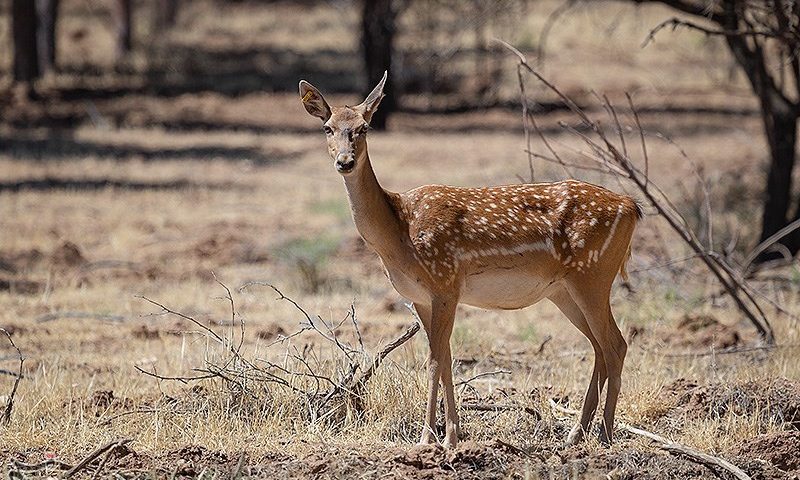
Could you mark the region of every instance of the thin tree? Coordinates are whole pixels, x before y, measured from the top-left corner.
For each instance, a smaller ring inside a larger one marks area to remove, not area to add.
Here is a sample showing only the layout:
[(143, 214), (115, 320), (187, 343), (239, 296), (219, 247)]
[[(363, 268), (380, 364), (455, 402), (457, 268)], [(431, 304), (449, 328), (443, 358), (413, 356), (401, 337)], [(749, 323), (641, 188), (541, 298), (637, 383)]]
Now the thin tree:
[(32, 0), (12, 0), (12, 33), (14, 45), (13, 54), (13, 80), (20, 82), (31, 83), (40, 76), (37, 42), (37, 14), (35, 4)]
[(114, 9), (115, 39), (116, 41), (115, 48), (117, 64), (122, 61), (132, 49), (132, 4), (131, 0), (116, 0)]
[[(660, 3), (671, 7), (680, 12), (693, 16), (698, 22), (677, 18), (670, 19), (657, 26), (650, 34), (651, 39), (660, 29), (683, 27), (723, 37), (734, 58), (746, 75), (753, 92), (758, 98), (770, 156), (770, 163), (764, 193), (760, 241), (766, 240), (794, 221), (800, 219), (800, 198), (792, 214), (792, 175), (796, 161), (797, 125), (800, 114), (800, 3), (795, 0), (630, 0), (636, 3)], [(779, 240), (793, 256), (800, 252), (800, 230), (795, 230)], [(760, 256), (762, 261), (772, 258), (775, 254)]]
[(41, 73), (53, 72), (56, 67), (56, 29), (59, 0), (36, 0), (36, 8), (38, 16), (37, 35), (38, 61)]
[[(366, 77), (365, 85), (368, 89), (380, 81), (385, 71), (391, 70), (396, 28), (395, 22), (397, 10), (393, 7), (392, 0), (363, 0), (362, 17), (362, 35), (361, 39), (364, 57)], [(385, 97), (381, 104), (381, 109), (376, 112), (371, 121), (371, 126), (376, 129), (385, 129), (388, 116), (397, 109), (396, 96), (393, 78), (397, 75), (389, 75), (384, 88)]]
[(168, 29), (174, 27), (177, 19), (179, 5), (178, 4), (178, 0), (161, 0), (154, 5), (153, 20), (153, 24), (157, 30)]

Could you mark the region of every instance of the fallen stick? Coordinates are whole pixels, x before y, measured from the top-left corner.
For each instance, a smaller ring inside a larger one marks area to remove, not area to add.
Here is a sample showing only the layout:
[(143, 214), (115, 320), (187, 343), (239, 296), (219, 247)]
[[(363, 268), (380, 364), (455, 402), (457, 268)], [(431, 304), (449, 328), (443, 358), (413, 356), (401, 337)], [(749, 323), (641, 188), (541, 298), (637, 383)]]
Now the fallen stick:
[[(739, 480), (752, 480), (750, 476), (733, 464), (721, 458), (710, 455), (680, 444), (671, 441), (657, 434), (630, 425), (624, 422), (617, 422), (617, 425), (623, 430), (635, 435), (647, 438), (655, 442), (658, 447), (672, 454), (681, 454), (686, 456), (691, 460), (709, 467), (717, 467), (726, 471)], [(551, 399), (549, 399), (549, 403), (554, 410), (571, 415), (578, 415), (578, 411), (561, 406)]]
[(538, 419), (541, 418), (540, 413), (531, 407), (522, 405), (506, 404), (478, 403), (462, 403), (459, 407), (463, 410), (467, 410), (491, 412), (510, 411), (521, 411), (534, 416)]
[(132, 439), (122, 439), (120, 440), (116, 440), (109, 442), (98, 448), (92, 452), (76, 465), (69, 470), (64, 474), (64, 478), (68, 478), (74, 475), (84, 469), (90, 464), (104, 453), (116, 447), (124, 445), (132, 441)]

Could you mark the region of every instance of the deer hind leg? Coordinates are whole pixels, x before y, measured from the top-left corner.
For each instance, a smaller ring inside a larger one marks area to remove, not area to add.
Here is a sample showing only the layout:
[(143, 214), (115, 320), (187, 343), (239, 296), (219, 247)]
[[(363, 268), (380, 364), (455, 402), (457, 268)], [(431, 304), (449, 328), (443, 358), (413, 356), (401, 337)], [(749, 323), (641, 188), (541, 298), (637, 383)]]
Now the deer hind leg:
[(549, 297), (549, 298), (580, 332), (584, 334), (590, 342), (593, 348), (595, 357), (593, 371), (585, 396), (579, 422), (571, 430), (567, 438), (567, 445), (573, 445), (583, 440), (597, 409), (599, 397), (607, 378), (606, 366), (602, 350), (594, 336), (583, 313), (580, 308), (565, 289), (561, 289)]
[(568, 286), (569, 293), (584, 314), (588, 325), (602, 352), (608, 378), (607, 392), (600, 435), (600, 441), (605, 444), (610, 444), (613, 436), (613, 429), (616, 406), (621, 387), (621, 374), (627, 350), (627, 345), (616, 323), (611, 311), (609, 300), (611, 281), (607, 281), (607, 285), (589, 284), (589, 282), (581, 282)]

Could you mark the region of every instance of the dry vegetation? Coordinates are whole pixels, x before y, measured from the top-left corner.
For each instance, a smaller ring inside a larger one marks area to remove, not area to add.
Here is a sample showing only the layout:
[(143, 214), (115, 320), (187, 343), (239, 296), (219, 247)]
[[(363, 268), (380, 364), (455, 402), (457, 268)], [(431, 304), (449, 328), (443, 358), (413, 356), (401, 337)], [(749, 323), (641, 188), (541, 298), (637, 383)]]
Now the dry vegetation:
[[(304, 315), (269, 288), (247, 282), (270, 282), (328, 324), (338, 324), (354, 305), (366, 351), (376, 353), (414, 321), (353, 228), (341, 182), (325, 154), (323, 136), (295, 99), (293, 77), (286, 93), (249, 92), (237, 97), (209, 92), (156, 95), (142, 90), (85, 102), (53, 97), (46, 106), (6, 104), (0, 123), (0, 320), (27, 357), (10, 424), (0, 427), (0, 460), (11, 471), (52, 458), (74, 465), (107, 441), (133, 440), (110, 453), (103, 470), (129, 476), (220, 475), (352, 477), (508, 477), (711, 478), (719, 473), (622, 431), (613, 447), (601, 447), (595, 440), (567, 449), (560, 447), (573, 419), (551, 409), (550, 402), (579, 407), (592, 359), (590, 346), (549, 303), (510, 313), (460, 309), (453, 337), (457, 381), (492, 371), (459, 387), (465, 441), (454, 451), (412, 446), (419, 432), (424, 400), (423, 365), (428, 351), (422, 333), (391, 354), (369, 382), (360, 402), (347, 402), (326, 418), (311, 419), (306, 396), (291, 389), (249, 378), (246, 392), (219, 378), (185, 383), (151, 378), (135, 368), (168, 376), (193, 376), (192, 368), (227, 358), (224, 349), (197, 326), (136, 297), (140, 294), (205, 323), (227, 339), (240, 340), (239, 318), (246, 324), (241, 357), (300, 369), (296, 355), (322, 374), (336, 377), (342, 366), (342, 351), (312, 330), (278, 344), (274, 341), (299, 329)], [(700, 266), (691, 261), (662, 265), (689, 252), (651, 215), (637, 233), (630, 267), (634, 292), (616, 288), (612, 306), (630, 345), (618, 415), (624, 421), (733, 462), (755, 478), (788, 478), (800, 472), (800, 327), (794, 318), (769, 311), (779, 345), (773, 349), (731, 349), (758, 345), (755, 334)], [(730, 60), (714, 41), (692, 34), (662, 38), (643, 51), (638, 45), (665, 10), (605, 4), (568, 15), (553, 32), (545, 73), (576, 98), (589, 100), (592, 88), (619, 100), (627, 90), (636, 96), (651, 148), (650, 174), (676, 198), (683, 213), (700, 227), (705, 221), (693, 169), (680, 150), (700, 166), (709, 186), (719, 247), (730, 244), (740, 254), (752, 248), (766, 154), (755, 105), (740, 77), (729, 78)], [(429, 182), (468, 185), (512, 183), (528, 172), (519, 112), (500, 109), (449, 115), (399, 113), (387, 133), (370, 133), (371, 158), (384, 187), (398, 191)], [(195, 27), (170, 39), (177, 45), (202, 46), (205, 53), (243, 45), (242, 49), (342, 50), (342, 70), (356, 67), (355, 42), (319, 42), (323, 38), (348, 38), (358, 18), (334, 4), (269, 6), (281, 14), (257, 16), (248, 2), (209, 23), (206, 13), (213, 2), (191, 2), (183, 21)], [(761, 275), (756, 286), (800, 315), (800, 268), (793, 266)], [(542, 2), (510, 31), (491, 32), (531, 49), (545, 17), (558, 3)], [(100, 44), (109, 32), (91, 31), (63, 53), (71, 66), (109, 61), (103, 47), (77, 52), (78, 46)], [(578, 146), (577, 140), (556, 131), (563, 111), (537, 117), (558, 143)], [(516, 95), (514, 59), (509, 56), (500, 95), (512, 101)], [(562, 178), (556, 166), (537, 163), (537, 181)], [(210, 272), (233, 290), (238, 316), (231, 322), (230, 303)], [(13, 350), (0, 350), (0, 370), (15, 370)], [(352, 321), (339, 327), (341, 340), (358, 344)], [(14, 377), (1, 375), (0, 394), (7, 394)], [(473, 410), (469, 405), (503, 405), (500, 411)], [(316, 380), (296, 377), (292, 386), (307, 388)], [(82, 26), (75, 18), (65, 24), (66, 35)], [(587, 174), (583, 179), (607, 183), (608, 178)], [(274, 57), (264, 52), (265, 71)]]

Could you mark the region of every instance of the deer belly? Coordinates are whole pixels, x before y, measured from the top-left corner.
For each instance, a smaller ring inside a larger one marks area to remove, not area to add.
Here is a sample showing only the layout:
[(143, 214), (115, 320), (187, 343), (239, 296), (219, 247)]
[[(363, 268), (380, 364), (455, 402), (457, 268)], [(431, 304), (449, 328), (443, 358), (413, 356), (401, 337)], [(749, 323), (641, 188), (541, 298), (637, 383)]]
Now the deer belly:
[(485, 271), (469, 273), (465, 278), (461, 294), (460, 302), (480, 308), (510, 310), (524, 308), (534, 304), (546, 297), (557, 288), (556, 283), (554, 279), (542, 277), (523, 270), (490, 269)]
[(401, 296), (410, 301), (416, 303), (430, 302), (430, 295), (421, 282), (421, 279), (412, 275), (408, 275), (398, 268), (391, 268), (384, 263), (385, 271), (393, 287)]

